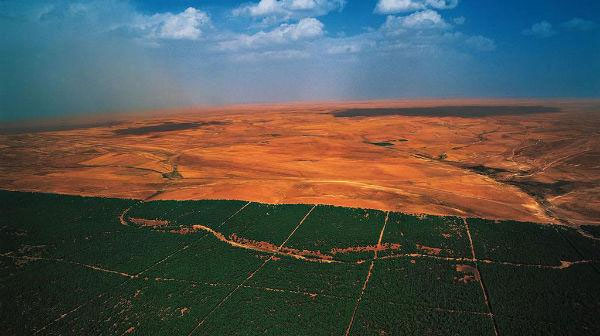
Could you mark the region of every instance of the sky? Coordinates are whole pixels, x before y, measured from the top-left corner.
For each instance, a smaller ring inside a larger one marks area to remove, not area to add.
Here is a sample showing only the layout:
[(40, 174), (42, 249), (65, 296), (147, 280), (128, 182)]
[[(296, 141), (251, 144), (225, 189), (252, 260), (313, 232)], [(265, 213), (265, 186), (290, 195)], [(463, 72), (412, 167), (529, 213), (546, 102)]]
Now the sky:
[(290, 0), (263, 0), (243, 1), (221, 0), (27, 0), (0, 0), (0, 120), (9, 120), (196, 105), (266, 102), (411, 98), (517, 97), (600, 97), (600, 1), (594, 0)]

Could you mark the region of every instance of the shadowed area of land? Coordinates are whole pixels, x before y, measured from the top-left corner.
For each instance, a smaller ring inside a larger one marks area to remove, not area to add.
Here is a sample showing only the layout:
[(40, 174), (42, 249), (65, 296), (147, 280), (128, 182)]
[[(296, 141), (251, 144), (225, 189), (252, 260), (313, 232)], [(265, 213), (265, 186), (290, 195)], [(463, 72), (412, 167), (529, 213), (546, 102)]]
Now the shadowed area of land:
[(115, 130), (114, 133), (117, 135), (145, 135), (145, 134), (161, 132), (178, 131), (193, 129), (206, 126), (217, 126), (229, 124), (227, 122), (215, 121), (210, 121), (208, 122), (186, 122), (182, 123), (166, 122), (158, 125), (135, 127), (128, 128)]
[(542, 106), (439, 106), (435, 107), (414, 107), (392, 108), (355, 108), (337, 111), (333, 113), (336, 117), (362, 117), (385, 116), (397, 115), (404, 116), (420, 116), (443, 117), (459, 117), (474, 118), (492, 116), (519, 115), (542, 113), (553, 113), (560, 112), (561, 108)]

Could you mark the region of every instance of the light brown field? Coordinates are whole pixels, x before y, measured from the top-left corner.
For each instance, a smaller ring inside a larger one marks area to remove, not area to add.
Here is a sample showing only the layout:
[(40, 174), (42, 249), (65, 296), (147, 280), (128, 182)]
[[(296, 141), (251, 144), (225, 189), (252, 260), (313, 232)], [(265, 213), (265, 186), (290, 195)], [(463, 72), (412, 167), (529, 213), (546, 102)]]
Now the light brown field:
[[(44, 129), (25, 131), (5, 130), (0, 136), (0, 188), (73, 194), (144, 199), (236, 199), (275, 203), (316, 203), (442, 215), (451, 215), (571, 224), (600, 224), (600, 101), (431, 100), (231, 106), (219, 108), (197, 108), (113, 117), (117, 122), (64, 127), (60, 130)], [(369, 117), (336, 117), (330, 112), (352, 108), (467, 105), (507, 105), (511, 104), (554, 106), (563, 109), (558, 113), (476, 117), (387, 116)], [(389, 146), (372, 144), (387, 141)]]

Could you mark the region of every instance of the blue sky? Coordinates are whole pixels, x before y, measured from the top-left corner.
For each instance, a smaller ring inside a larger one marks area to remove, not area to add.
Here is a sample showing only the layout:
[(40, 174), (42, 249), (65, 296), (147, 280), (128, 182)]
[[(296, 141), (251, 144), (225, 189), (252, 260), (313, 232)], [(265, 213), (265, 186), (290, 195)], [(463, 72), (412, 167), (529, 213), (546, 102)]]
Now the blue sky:
[(233, 1), (225, 0), (122, 0), (40, 1), (0, 0), (0, 118), (5, 120), (45, 116), (189, 105), (279, 101), (439, 97), (600, 97), (600, 2), (596, 0), (565, 1), (561, 0), (278, 0)]

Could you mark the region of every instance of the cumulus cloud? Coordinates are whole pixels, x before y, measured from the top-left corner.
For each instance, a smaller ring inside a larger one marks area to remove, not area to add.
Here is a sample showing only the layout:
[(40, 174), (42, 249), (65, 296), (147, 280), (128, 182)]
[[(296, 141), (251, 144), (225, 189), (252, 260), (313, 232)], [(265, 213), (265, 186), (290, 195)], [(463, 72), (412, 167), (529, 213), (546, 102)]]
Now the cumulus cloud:
[(592, 21), (579, 18), (574, 18), (561, 24), (562, 27), (567, 29), (570, 30), (587, 31), (595, 29), (597, 27), (596, 23)]
[(105, 33), (126, 32), (133, 37), (147, 40), (169, 39), (190, 40), (195, 40), (201, 37), (204, 29), (211, 26), (211, 19), (206, 12), (190, 7), (179, 13), (156, 13), (152, 15), (141, 14), (131, 7), (126, 1), (108, 0), (104, 1), (94, 0), (83, 0), (79, 2), (57, 1), (48, 4), (40, 5), (30, 10), (34, 13), (34, 17), (38, 22), (53, 24), (59, 21), (63, 21), (85, 25), (88, 30), (92, 28), (94, 33)]
[[(303, 91), (312, 98), (322, 96), (332, 98), (330, 89), (348, 93), (348, 98), (365, 93), (364, 80), (371, 81), (371, 92), (385, 91), (391, 96), (412, 88), (411, 78), (418, 82), (424, 73), (432, 78), (432, 82), (424, 82), (423, 89), (436, 84), (442, 69), (446, 73), (456, 68), (454, 64), (475, 59), (474, 53), (496, 50), (496, 43), (487, 37), (462, 33), (460, 25), (465, 19), (442, 9), (454, 7), (458, 1), (420, 0), (371, 2), (387, 6), (386, 11), (403, 13), (388, 15), (384, 22), (358, 33), (327, 34), (320, 15), (343, 7), (344, 1), (292, 0), (255, 0), (234, 10), (240, 17), (213, 25), (208, 13), (192, 7), (171, 12), (147, 13), (132, 3), (122, 0), (46, 0), (32, 12), (35, 19), (4, 20), (13, 42), (0, 44), (0, 51), (10, 61), (0, 65), (0, 73), (9, 73), (6, 82), (12, 85), (3, 91), (0, 82), (0, 102), (10, 102), (9, 108), (25, 110), (32, 114), (44, 109), (50, 111), (96, 111), (165, 106), (185, 102), (224, 102), (302, 97)], [(22, 45), (24, 35), (33, 49), (12, 51), (7, 46)], [(259, 24), (272, 17), (282, 21), (266, 26)], [(30, 21), (35, 21), (35, 27), (27, 27)], [(26, 7), (28, 2), (14, 1)], [(32, 33), (23, 33), (24, 28), (31, 29)], [(460, 76), (451, 76), (450, 84)], [(442, 85), (442, 90), (453, 85)]]
[(201, 37), (203, 27), (210, 26), (211, 21), (207, 13), (196, 9), (191, 6), (182, 12), (177, 14), (169, 13), (158, 13), (150, 16), (144, 15), (138, 15), (132, 26), (144, 32), (146, 38), (153, 39), (176, 39), (195, 40)]
[(434, 57), (441, 54), (467, 54), (473, 51), (484, 52), (494, 51), (496, 47), (495, 41), (482, 35), (470, 35), (456, 30), (454, 25), (447, 22), (436, 10), (426, 9), (403, 16), (389, 15), (379, 29), (372, 33), (364, 34), (365, 38), (376, 42), (375, 46), (370, 46), (368, 50), (388, 54), (403, 55), (409, 57)]
[(450, 9), (456, 7), (458, 4), (458, 0), (427, 0), (425, 1), (427, 5), (433, 8), (440, 9)]
[(529, 36), (533, 36), (537, 37), (544, 38), (550, 37), (556, 34), (552, 26), (553, 25), (546, 21), (540, 21), (542, 22), (535, 23), (529, 28), (525, 29), (522, 33), (525, 35)]
[(320, 16), (328, 13), (334, 10), (340, 10), (344, 7), (346, 0), (261, 0), (257, 3), (252, 3), (243, 5), (233, 10), (234, 16), (248, 16), (258, 18), (262, 18), (268, 22), (286, 21), (286, 20)]
[(424, 3), (412, 0), (379, 0), (375, 8), (375, 13), (388, 14), (411, 11), (417, 10), (424, 9)]
[(429, 8), (440, 9), (448, 9), (456, 7), (458, 4), (458, 0), (379, 0), (375, 8), (374, 12), (382, 14), (390, 14), (415, 11)]
[(406, 16), (388, 16), (382, 28), (385, 32), (394, 35), (402, 32), (406, 30), (445, 29), (451, 27), (442, 17), (438, 12), (429, 9), (427, 10), (419, 11)]
[(251, 48), (265, 47), (284, 44), (296, 41), (311, 39), (324, 35), (324, 25), (320, 21), (314, 18), (305, 18), (294, 24), (282, 24), (273, 30), (267, 31), (260, 31), (254, 34), (241, 34), (232, 39), (220, 42), (219, 49), (224, 50), (253, 49)]

